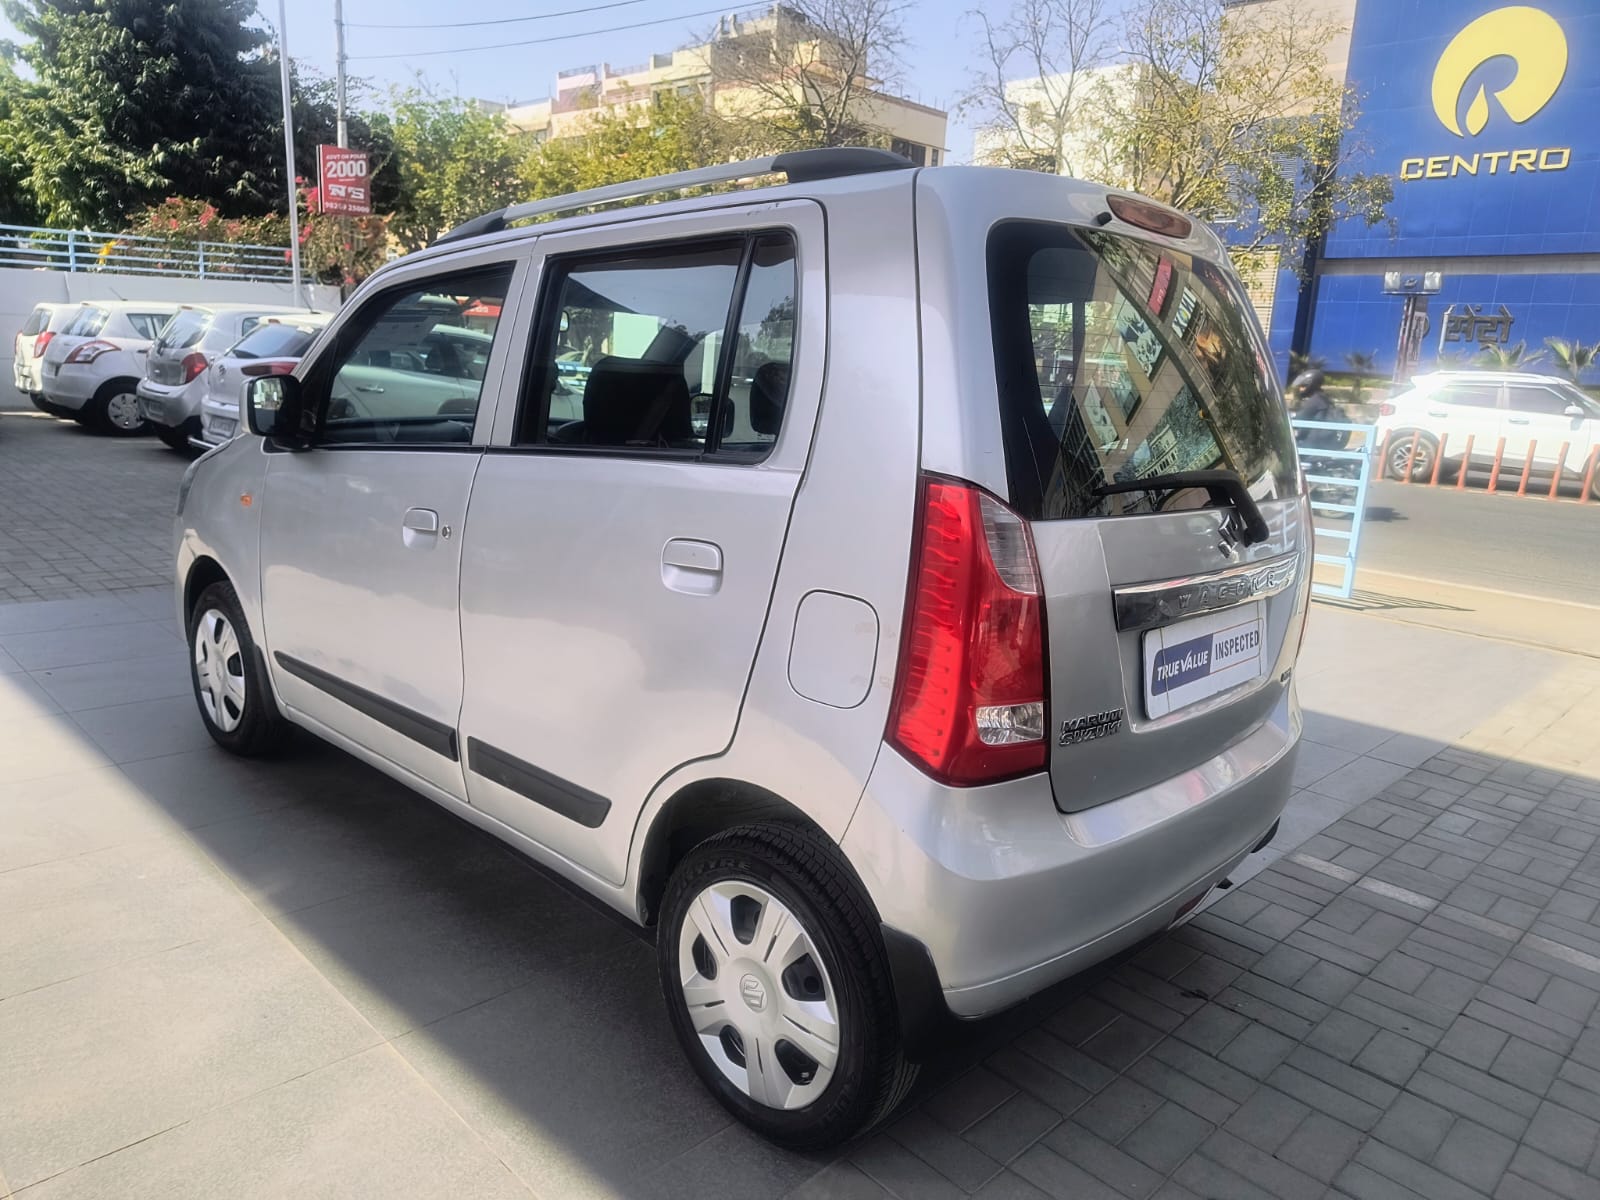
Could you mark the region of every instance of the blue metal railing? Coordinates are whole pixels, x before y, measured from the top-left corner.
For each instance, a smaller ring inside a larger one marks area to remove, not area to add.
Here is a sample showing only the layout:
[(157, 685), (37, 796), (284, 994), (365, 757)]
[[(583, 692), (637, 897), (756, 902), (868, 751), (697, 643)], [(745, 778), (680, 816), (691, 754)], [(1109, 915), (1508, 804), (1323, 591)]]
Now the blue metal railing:
[(218, 278), (251, 281), (289, 281), (292, 275), (287, 247), (210, 241), (183, 243), (150, 236), (83, 230), (67, 230), (0, 224), (0, 267), (201, 278)]
[[(1314, 593), (1349, 599), (1352, 593), (1375, 445), (1376, 429), (1372, 425), (1292, 419), (1291, 424), (1298, 431), (1330, 431), (1346, 433), (1343, 448), (1321, 448), (1301, 445), (1298, 452), (1310, 491), (1314, 533), (1317, 543), (1315, 562), (1342, 568), (1340, 583), (1313, 582)], [(1331, 514), (1348, 524), (1318, 523), (1318, 517)], [(1325, 497), (1330, 491), (1340, 498), (1332, 501)], [(1341, 547), (1344, 553), (1331, 553), (1333, 545)]]

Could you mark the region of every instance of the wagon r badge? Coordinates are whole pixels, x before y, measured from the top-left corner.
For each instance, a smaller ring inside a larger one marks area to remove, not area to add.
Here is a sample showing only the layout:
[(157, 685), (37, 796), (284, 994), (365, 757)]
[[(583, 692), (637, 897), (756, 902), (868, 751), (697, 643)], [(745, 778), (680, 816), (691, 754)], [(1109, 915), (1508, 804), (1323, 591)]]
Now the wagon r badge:
[(1076, 745), (1085, 742), (1113, 735), (1120, 731), (1125, 713), (1124, 709), (1119, 708), (1091, 714), (1063, 721), (1058, 744), (1062, 746)]

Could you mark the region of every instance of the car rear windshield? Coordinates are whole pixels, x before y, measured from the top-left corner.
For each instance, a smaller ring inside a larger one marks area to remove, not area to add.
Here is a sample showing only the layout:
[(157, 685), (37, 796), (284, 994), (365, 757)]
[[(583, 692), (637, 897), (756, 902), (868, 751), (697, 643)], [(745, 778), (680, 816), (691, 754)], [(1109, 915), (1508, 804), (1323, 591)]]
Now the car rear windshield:
[(40, 306), (33, 309), (20, 331), (21, 336), (30, 336), (38, 334), (46, 327), (49, 317), (49, 310)]
[(316, 330), (277, 323), (264, 323), (253, 329), (238, 342), (229, 353), (235, 357), (251, 358), (301, 357), (316, 335)]
[(161, 328), (157, 341), (157, 348), (166, 350), (187, 349), (199, 342), (211, 324), (212, 314), (206, 310), (185, 309), (178, 312)]
[[(988, 241), (988, 270), (993, 340), (1011, 504), (1031, 520), (1129, 515), (1207, 504), (1205, 491), (1158, 486), (1154, 478), (1189, 471), (1224, 469), (1235, 471), (1258, 501), (1293, 494), (1297, 486), (1295, 447), (1283, 402), (1240, 287), (1228, 270), (1206, 260), (1119, 234), (1042, 222), (1009, 222), (996, 227)], [(1152, 479), (1152, 490), (1104, 495), (1105, 485)]]
[(66, 333), (70, 336), (95, 337), (103, 329), (111, 314), (106, 309), (90, 306), (80, 309)]

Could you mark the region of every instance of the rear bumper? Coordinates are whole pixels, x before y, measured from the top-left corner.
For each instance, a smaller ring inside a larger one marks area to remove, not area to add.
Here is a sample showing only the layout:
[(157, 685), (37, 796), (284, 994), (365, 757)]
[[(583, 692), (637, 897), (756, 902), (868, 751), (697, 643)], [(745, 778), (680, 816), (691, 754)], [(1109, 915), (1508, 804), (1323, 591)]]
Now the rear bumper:
[(202, 399), (191, 385), (161, 385), (141, 378), (136, 389), (140, 402), (140, 411), (145, 420), (155, 424), (176, 428), (193, 421), (197, 430)]
[(75, 413), (87, 403), (103, 380), (98, 374), (91, 376), (85, 368), (65, 364), (60, 371), (53, 375), (46, 371), (43, 382), (42, 391), (46, 399), (58, 408)]
[(1301, 721), (1291, 688), (1267, 720), (1244, 738), (1197, 767), (1143, 791), (1076, 814), (1060, 814), (1043, 775), (978, 789), (949, 789), (932, 781), (892, 750), (883, 750), (843, 842), (843, 848), (868, 889), (884, 924), (925, 947), (945, 1006), (958, 1017), (972, 1018), (999, 1011), (1166, 928), (1186, 904), (1219, 882), (1259, 843), (1277, 821), (1288, 798)]

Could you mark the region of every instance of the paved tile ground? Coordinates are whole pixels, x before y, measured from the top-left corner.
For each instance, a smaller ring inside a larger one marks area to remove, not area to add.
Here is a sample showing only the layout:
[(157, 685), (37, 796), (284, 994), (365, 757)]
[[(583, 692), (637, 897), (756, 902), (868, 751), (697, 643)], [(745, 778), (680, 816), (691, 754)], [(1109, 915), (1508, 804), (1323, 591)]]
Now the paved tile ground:
[(170, 523), (179, 479), (189, 460), (152, 438), (116, 438), (97, 436), (69, 421), (61, 421), (30, 411), (0, 411), (0, 526), (0, 603), (103, 594), (167, 583)]
[[(98, 594), (83, 586), (72, 600), (0, 606), (0, 1197), (546, 1196), (941, 1197), (1201, 1200), (1600, 1197), (1600, 740), (1600, 661), (1319, 608), (1299, 670), (1310, 738), (1278, 856), (1183, 928), (1000, 1019), (957, 1030), (899, 1121), (834, 1156), (783, 1155), (728, 1122), (681, 1062), (659, 1005), (650, 946), (494, 841), (340, 753), (308, 742), (284, 762), (241, 764), (210, 748), (195, 716), (165, 588)], [(38, 422), (83, 449), (61, 462), (59, 488), (87, 493), (114, 461), (130, 471), (129, 495), (155, 495), (155, 444), (105, 444)], [(0, 420), (0, 481), (9, 478), (16, 441), (11, 417)], [(163, 570), (164, 531), (136, 553), (142, 569)]]

